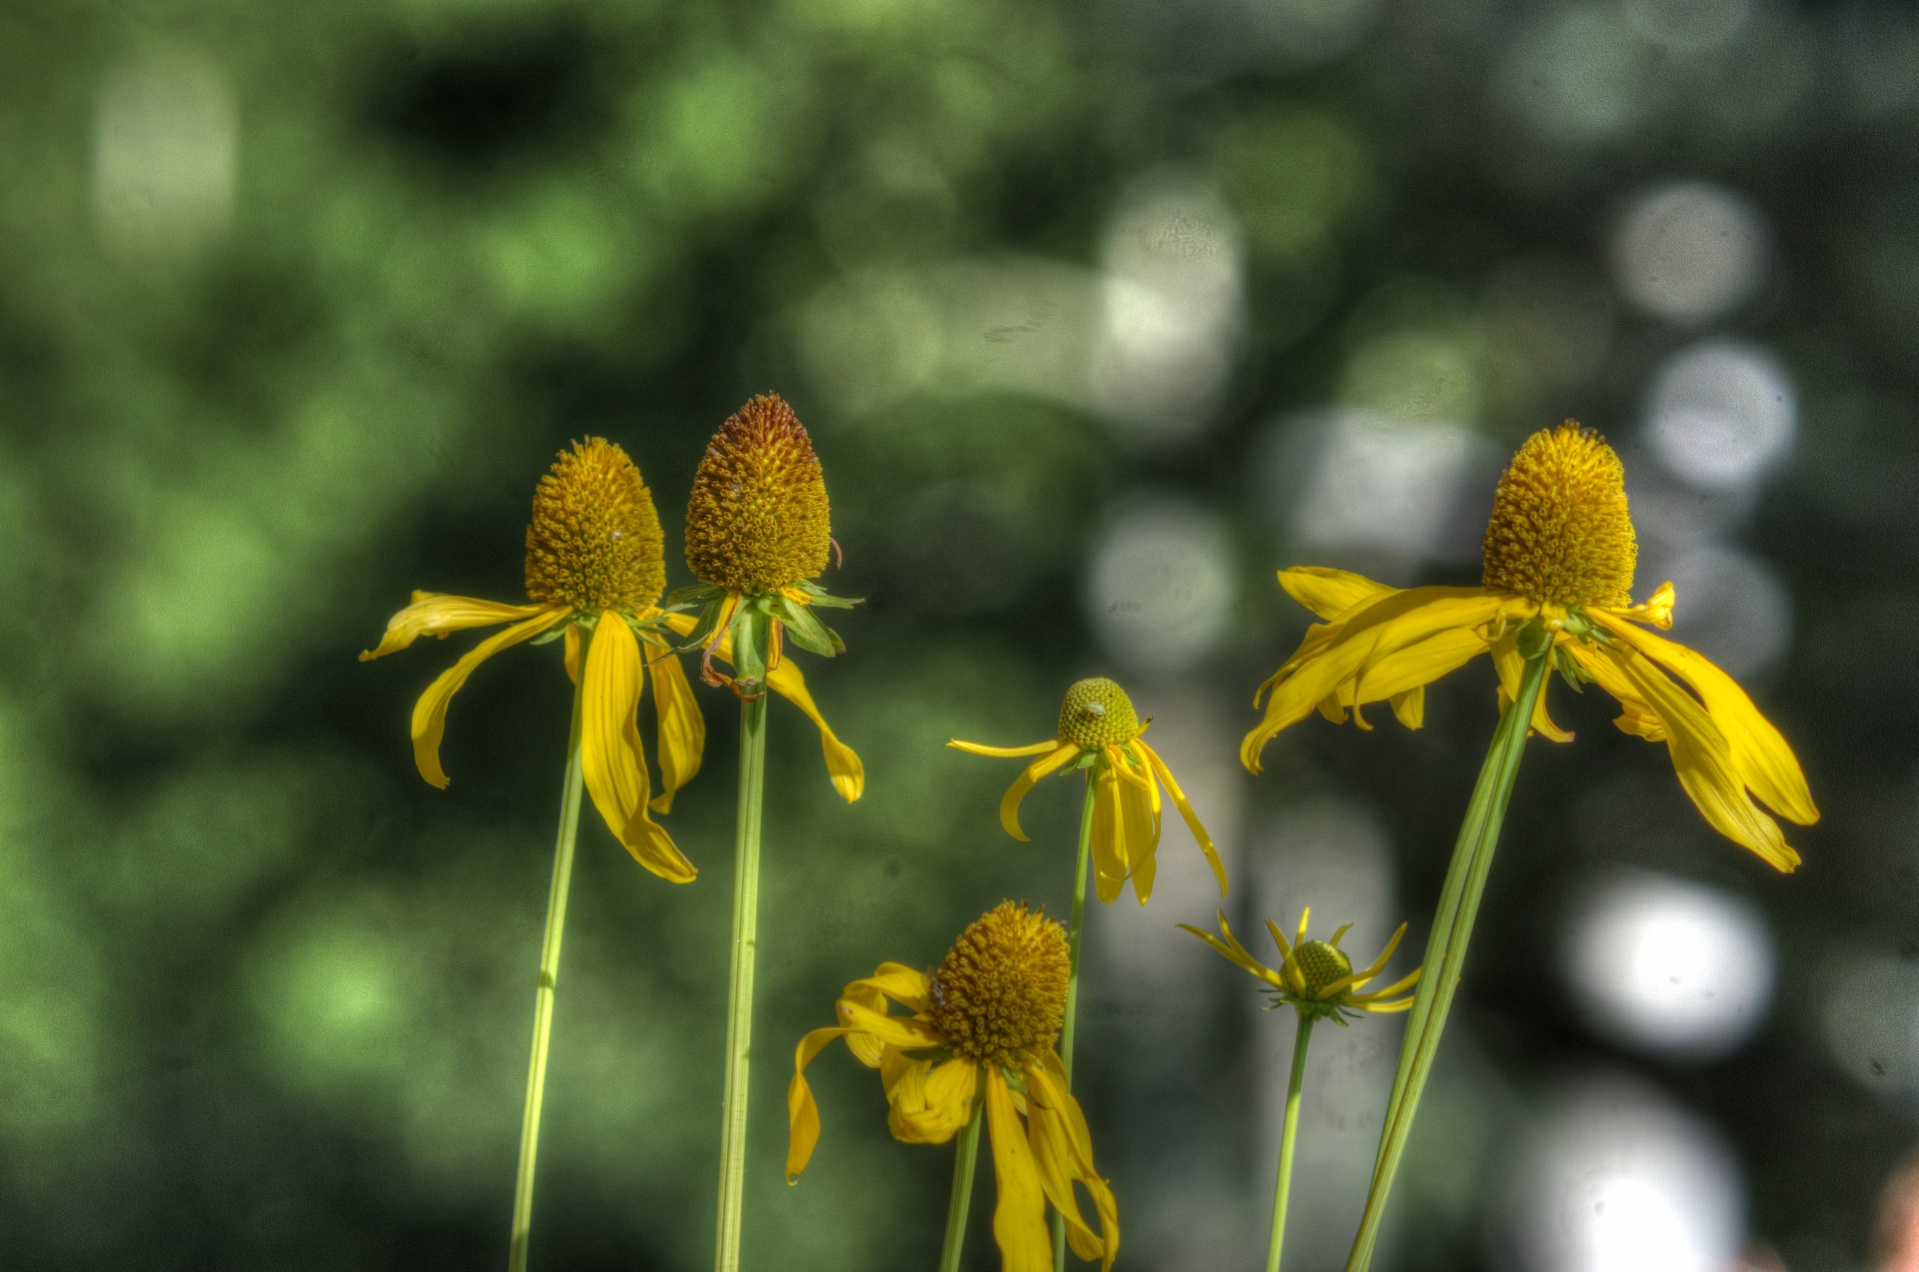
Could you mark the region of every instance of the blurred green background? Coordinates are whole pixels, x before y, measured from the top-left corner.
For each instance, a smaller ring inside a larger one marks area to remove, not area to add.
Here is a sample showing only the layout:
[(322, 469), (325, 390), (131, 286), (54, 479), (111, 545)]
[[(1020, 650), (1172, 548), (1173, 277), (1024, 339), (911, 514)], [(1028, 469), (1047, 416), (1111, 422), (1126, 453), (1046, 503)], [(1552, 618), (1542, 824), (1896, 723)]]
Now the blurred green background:
[[(992, 809), (1015, 768), (943, 749), (948, 736), (1012, 745), (1048, 737), (1064, 686), (1086, 673), (1121, 677), (1228, 855), (1235, 922), (1314, 911), (1367, 952), (1430, 908), (1495, 712), (1484, 662), (1433, 689), (1423, 732), (1300, 724), (1251, 780), (1234, 762), (1251, 694), (1306, 626), (1272, 570), (1336, 563), (1397, 583), (1477, 581), (1477, 538), (1503, 458), (1526, 433), (1573, 415), (1620, 445), (1642, 537), (1641, 593), (1673, 577), (1684, 638), (1738, 674), (1798, 748), (1826, 820), (1792, 836), (1807, 865), (1784, 879), (1703, 827), (1657, 749), (1615, 732), (1601, 696), (1550, 692), (1576, 743), (1530, 749), (1466, 983), (1395, 1207), (1382, 1267), (1557, 1272), (1813, 1272), (1912, 1267), (1919, 1123), (1919, 432), (1919, 21), (1907, 5), (1756, 0), (620, 0), (334, 0), (297, 6), (71, 0), (0, 8), (0, 630), (0, 1266), (24, 1268), (465, 1268), (501, 1266), (568, 700), (557, 646), (515, 650), (482, 669), (451, 711), (443, 793), (414, 775), (405, 731), (412, 700), (464, 640), (356, 663), (413, 587), (517, 601), (531, 487), (569, 437), (619, 440), (656, 490), (678, 586), (677, 524), (705, 437), (751, 393), (784, 393), (815, 435), (833, 494), (849, 655), (808, 669), (825, 714), (868, 763), (867, 798), (841, 805), (798, 714), (774, 706), (747, 1260), (789, 1270), (931, 1266), (951, 1154), (890, 1141), (876, 1079), (836, 1049), (813, 1066), (826, 1132), (802, 1184), (781, 1183), (788, 1048), (882, 959), (932, 965), (964, 923), (1006, 895), (1065, 910), (1076, 794), (1051, 782), (1027, 803), (1030, 847), (1000, 833)], [(710, 1257), (730, 874), (734, 713), (702, 689), (712, 731), (705, 771), (667, 823), (703, 875), (675, 888), (643, 872), (587, 818), (560, 990), (533, 1252), (540, 1268), (701, 1268)], [(1207, 922), (1219, 898), (1184, 829), (1168, 825), (1155, 901), (1093, 917), (1079, 1085), (1122, 1210), (1124, 1268), (1250, 1268), (1261, 1255), (1291, 1023), (1258, 1013), (1252, 984), (1172, 926)], [(1398, 1025), (1368, 1020), (1315, 1046), (1290, 1268), (1338, 1268), (1362, 1195)], [(996, 1267), (981, 1188), (970, 1266)]]

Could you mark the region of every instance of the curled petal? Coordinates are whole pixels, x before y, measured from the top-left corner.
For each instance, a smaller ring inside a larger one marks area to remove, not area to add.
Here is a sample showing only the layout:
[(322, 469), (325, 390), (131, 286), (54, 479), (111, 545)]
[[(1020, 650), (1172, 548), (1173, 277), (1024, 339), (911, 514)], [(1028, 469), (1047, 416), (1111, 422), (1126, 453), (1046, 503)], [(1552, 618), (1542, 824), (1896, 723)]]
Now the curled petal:
[[(1460, 662), (1414, 656), (1402, 666), (1388, 663), (1391, 656), (1441, 633), (1471, 631), (1498, 616), (1503, 598), (1485, 589), (1426, 587), (1388, 594), (1355, 610), (1319, 645), (1314, 655), (1293, 667), (1272, 688), (1261, 724), (1247, 735), (1241, 746), (1242, 763), (1252, 772), (1260, 772), (1259, 753), (1274, 734), (1307, 716), (1321, 701), (1372, 667), (1384, 690), (1398, 694), (1416, 686), (1416, 668), (1435, 678)], [(1463, 641), (1446, 649), (1453, 655), (1464, 649)]]
[(416, 703), (412, 716), (411, 731), (416, 767), (428, 783), (444, 790), (449, 780), (440, 765), (438, 752), (451, 699), (478, 665), (502, 650), (538, 635), (566, 617), (569, 610), (545, 610), (483, 641), (435, 679)]
[(411, 604), (391, 617), (378, 647), (359, 654), (359, 661), (369, 661), (406, 648), (423, 635), (443, 637), (454, 631), (530, 618), (552, 608), (545, 604), (513, 605), (473, 598), (414, 591)]
[(1340, 619), (1362, 605), (1391, 594), (1398, 590), (1351, 572), (1324, 567), (1295, 567), (1278, 572), (1278, 581), (1289, 596), (1323, 620), (1330, 622)]
[[(1516, 700), (1524, 673), (1525, 660), (1517, 648), (1517, 630), (1509, 630), (1492, 647), (1493, 660), (1500, 684), (1499, 701), (1501, 709)], [(1543, 684), (1536, 698), (1529, 728), (1557, 744), (1572, 741), (1576, 734), (1559, 726), (1548, 715), (1545, 685)]]
[(804, 1075), (805, 1068), (831, 1041), (847, 1032), (840, 1028), (823, 1028), (811, 1031), (802, 1038), (795, 1051), (795, 1072), (789, 1084), (787, 1103), (789, 1115), (789, 1148), (785, 1169), (788, 1184), (793, 1184), (806, 1167), (815, 1148), (820, 1134), (820, 1120), (816, 1102)]
[(955, 1057), (937, 1065), (927, 1061), (914, 1062), (902, 1080), (890, 1087), (888, 1125), (895, 1138), (908, 1143), (945, 1143), (966, 1126), (972, 1113), (972, 1101), (977, 1087), (979, 1068), (977, 1061)]
[(1786, 844), (1777, 823), (1753, 804), (1727, 739), (1707, 711), (1654, 664), (1631, 649), (1605, 644), (1599, 651), (1637, 688), (1639, 695), (1664, 723), (1670, 755), (1682, 786), (1707, 821), (1722, 834), (1759, 855), (1780, 872), (1791, 872), (1800, 862), (1798, 854)]
[(637, 712), (643, 684), (641, 655), (633, 632), (617, 615), (607, 614), (596, 626), (588, 648), (581, 688), (581, 761), (586, 787), (603, 819), (638, 863), (654, 873), (673, 882), (692, 882), (697, 872), (664, 830), (648, 817), (649, 782), (637, 728)]
[[(1119, 1249), (1117, 1207), (1109, 1186), (1094, 1170), (1090, 1137), (1081, 1108), (1069, 1092), (1064, 1068), (1056, 1053), (1049, 1052), (1038, 1065), (1029, 1065), (1022, 1076), (1032, 1097), (1028, 1103), (1029, 1141), (1047, 1198), (1065, 1219), (1070, 1246), (1082, 1260), (1099, 1260), (1109, 1269)], [(1097, 1234), (1082, 1219), (1073, 1187), (1076, 1182), (1084, 1186), (1093, 1198), (1101, 1229)]]
[(1606, 629), (1689, 684), (1697, 692), (1706, 709), (1727, 739), (1734, 762), (1749, 788), (1775, 812), (1801, 825), (1815, 823), (1820, 816), (1795, 755), (1778, 730), (1764, 717), (1736, 681), (1701, 654), (1675, 642), (1631, 626), (1601, 611), (1592, 615)]
[(1003, 796), (999, 810), (1001, 824), (1008, 834), (1022, 842), (1031, 842), (1021, 828), (1018, 819), (1018, 812), (1023, 799), (1038, 781), (1058, 769), (1079, 753), (1079, 748), (1070, 743), (1051, 743), (1052, 751), (1030, 763)]
[(701, 767), (706, 730), (703, 718), (677, 654), (654, 655), (647, 668), (655, 690), (658, 721), (658, 755), (663, 791), (649, 805), (655, 812), (669, 812), (674, 794), (694, 778)]

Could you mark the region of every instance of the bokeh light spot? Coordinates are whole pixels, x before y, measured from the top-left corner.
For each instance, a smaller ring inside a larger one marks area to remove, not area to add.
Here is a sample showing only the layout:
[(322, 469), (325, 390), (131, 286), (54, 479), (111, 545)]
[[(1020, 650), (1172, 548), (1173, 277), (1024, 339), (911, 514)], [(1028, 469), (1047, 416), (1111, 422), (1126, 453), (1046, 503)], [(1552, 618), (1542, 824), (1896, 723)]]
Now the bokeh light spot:
[(1646, 428), (1655, 453), (1672, 473), (1688, 483), (1706, 489), (1734, 487), (1754, 482), (1767, 465), (1790, 452), (1797, 426), (1796, 394), (1783, 369), (1765, 352), (1736, 342), (1715, 340), (1681, 351), (1664, 367), (1654, 388)]
[(1637, 306), (1659, 317), (1686, 324), (1702, 321), (1731, 309), (1749, 297), (1764, 279), (1768, 254), (1768, 233), (1760, 214), (1742, 195), (1715, 185), (1691, 181), (1660, 187), (1639, 197), (1624, 215), (1611, 246), (1615, 276), (1621, 291)]

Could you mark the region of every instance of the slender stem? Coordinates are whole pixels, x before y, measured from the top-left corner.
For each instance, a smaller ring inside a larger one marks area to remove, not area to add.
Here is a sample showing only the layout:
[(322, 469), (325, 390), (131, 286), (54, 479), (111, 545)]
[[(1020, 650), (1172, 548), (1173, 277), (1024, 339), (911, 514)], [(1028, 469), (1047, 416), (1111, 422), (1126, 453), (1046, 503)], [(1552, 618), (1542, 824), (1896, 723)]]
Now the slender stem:
[(1365, 1211), (1347, 1265), (1347, 1272), (1364, 1272), (1369, 1266), (1385, 1207), (1446, 1022), (1530, 726), (1533, 710), (1552, 660), (1550, 640), (1543, 650), (1527, 659), (1516, 699), (1505, 708), (1482, 768), (1460, 830), (1428, 944), (1421, 980), (1411, 1009)]
[[(960, 1262), (976, 1166), (981, 1128), (984, 1118), (980, 1099), (977, 1095), (973, 1101), (969, 1122), (960, 1134), (956, 1154), (955, 1170), (949, 1203), (949, 1209), (938, 1272), (957, 1272)], [(980, 1080), (983, 1084), (987, 1077), (982, 1071)]]
[(1287, 1217), (1288, 1203), (1308, 1045), (1315, 1019), (1312, 1015), (1300, 1014), (1285, 1109), (1281, 1144), (1274, 1198), (1272, 1224), (1266, 1272), (1279, 1272)]
[(737, 1272), (740, 1262), (741, 1225), (748, 1114), (748, 1089), (755, 961), (765, 741), (765, 695), (742, 701), (740, 778), (736, 835), (736, 864), (723, 1108), (720, 1185), (715, 1265), (717, 1272)]
[(513, 1210), (509, 1259), (510, 1272), (526, 1272), (539, 1135), (556, 990), (583, 786), (581, 755), (582, 723), (580, 695), (576, 686), (566, 770), (536, 996), (534, 1025)]
[[(1069, 950), (1069, 977), (1067, 999), (1060, 1043), (1060, 1054), (1070, 1093), (1073, 1067), (1084, 909), (1089, 871), (1091, 836), (1095, 805), (1097, 766), (1086, 770), (1085, 789), (1078, 841), (1076, 872), (1068, 932)], [(1064, 1272), (1066, 1245), (1065, 1221), (1063, 1215), (1056, 1210), (1052, 1217), (1055, 1272)]]

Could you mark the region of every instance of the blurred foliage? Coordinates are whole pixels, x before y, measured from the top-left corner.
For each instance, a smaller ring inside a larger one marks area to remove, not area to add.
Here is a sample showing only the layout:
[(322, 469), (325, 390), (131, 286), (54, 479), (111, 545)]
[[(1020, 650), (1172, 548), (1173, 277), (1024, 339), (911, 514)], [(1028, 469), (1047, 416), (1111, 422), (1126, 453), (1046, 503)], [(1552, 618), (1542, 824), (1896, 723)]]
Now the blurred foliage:
[[(823, 781), (810, 727), (774, 706), (748, 1246), (787, 1269), (906, 1266), (934, 1257), (949, 1159), (891, 1143), (864, 1075), (816, 1066), (827, 1134), (802, 1188), (780, 1182), (786, 1047), (829, 1015), (836, 988), (886, 959), (930, 965), (966, 920), (1007, 894), (1065, 909), (1073, 800), (1053, 789), (1030, 805), (1031, 848), (1003, 837), (990, 813), (1010, 774), (942, 749), (944, 739), (1043, 737), (1070, 677), (1129, 665), (1082, 608), (1083, 566), (1109, 518), (1143, 490), (1178, 494), (1228, 519), (1244, 580), (1225, 642), (1187, 682), (1231, 707), (1219, 750), (1251, 721), (1240, 704), (1305, 625), (1270, 585), (1272, 567), (1310, 558), (1255, 471), (1277, 414), (1328, 403), (1475, 426), (1494, 451), (1565, 415), (1629, 433), (1648, 376), (1692, 332), (1624, 311), (1608, 283), (1605, 238), (1627, 194), (1677, 172), (1733, 184), (1766, 209), (1774, 270), (1729, 328), (1778, 349), (1800, 385), (1798, 450), (1740, 522), (1791, 591), (1798, 637), (1760, 696), (1798, 746), (1828, 820), (1798, 837), (1807, 870), (1775, 880), (1703, 831), (1664, 770), (1588, 699), (1563, 704), (1577, 750), (1535, 748), (1488, 898), (1466, 1012), (1486, 1073), (1438, 1094), (1407, 1185), (1407, 1215), (1436, 1223), (1407, 1266), (1474, 1266), (1496, 1102), (1569, 1065), (1637, 1065), (1727, 1132), (1748, 1174), (1754, 1231), (1800, 1271), (1860, 1267), (1879, 1186), (1915, 1136), (1915, 1103), (1852, 1084), (1824, 1057), (1813, 1007), (1833, 951), (1916, 949), (1919, 464), (1919, 23), (1895, 5), (1609, 3), (1014, 0), (337, 0), (300, 6), (74, 0), (0, 10), (0, 633), (0, 1199), (10, 1268), (474, 1268), (501, 1258), (567, 687), (554, 646), (489, 663), (451, 713), (445, 794), (414, 778), (404, 728), (413, 697), (456, 651), (433, 642), (368, 667), (353, 662), (413, 587), (515, 600), (530, 487), (568, 437), (605, 433), (630, 449), (655, 489), (671, 541), (705, 437), (748, 394), (778, 388), (814, 430), (834, 497), (851, 654), (809, 671), (827, 716), (868, 763), (868, 797), (848, 810)], [(669, 823), (704, 873), (678, 890), (638, 871), (590, 817), (577, 870), (547, 1108), (534, 1253), (543, 1267), (699, 1267), (708, 1255), (726, 940), (734, 728), (727, 698), (702, 693), (712, 729), (705, 771)], [(1142, 172), (1215, 183), (1243, 241), (1244, 314), (1227, 383), (1183, 444), (1155, 450), (1109, 431), (1071, 392), (1033, 392), (1041, 361), (990, 374), (948, 338), (997, 278), (1094, 303), (1104, 224)], [(1584, 1034), (1552, 978), (1553, 898), (1585, 866), (1621, 860), (1693, 874), (1754, 896), (1780, 931), (1783, 977), (1776, 1019), (1745, 1052), (1699, 1070), (1634, 1059)], [(1489, 678), (1434, 688), (1423, 733), (1306, 728), (1276, 744), (1245, 820), (1324, 791), (1375, 805), (1397, 848), (1406, 913), (1428, 906), (1491, 719)], [(1169, 1141), (1216, 1140), (1223, 1169), (1258, 1180), (1243, 1002), (1206, 1000), (1199, 1071), (1136, 1081), (1089, 1047), (1088, 1109), (1128, 1214)], [(1128, 1262), (1176, 1264), (1151, 1223), (1128, 1228)], [(1256, 1186), (1227, 1217), (1258, 1228)]]

